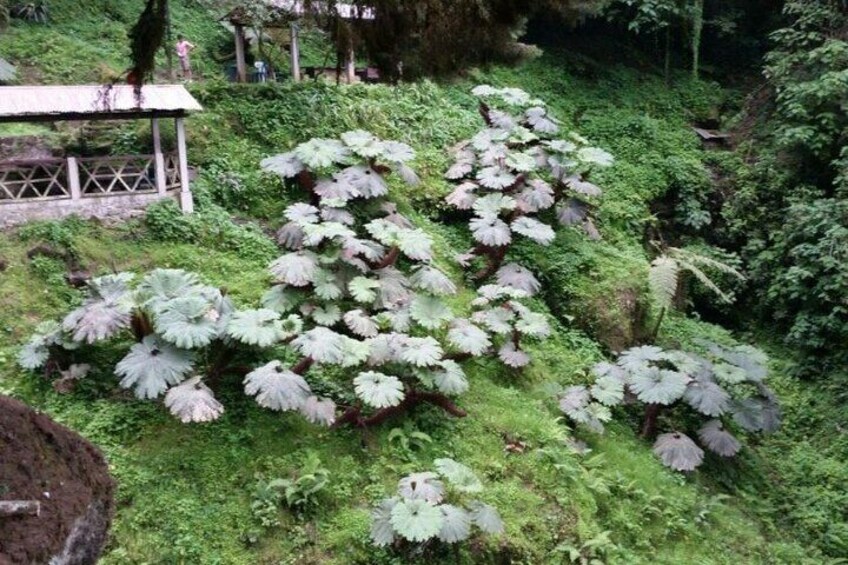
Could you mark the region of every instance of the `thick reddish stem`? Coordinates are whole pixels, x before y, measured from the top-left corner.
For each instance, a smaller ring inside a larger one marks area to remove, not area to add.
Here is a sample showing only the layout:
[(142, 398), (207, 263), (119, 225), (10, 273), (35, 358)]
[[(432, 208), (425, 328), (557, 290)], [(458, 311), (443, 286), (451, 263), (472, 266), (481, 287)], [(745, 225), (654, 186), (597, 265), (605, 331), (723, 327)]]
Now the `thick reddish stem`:
[(400, 249), (396, 246), (391, 248), (384, 258), (380, 262), (371, 265), (373, 270), (378, 270), (386, 268), (394, 265), (397, 261), (400, 255)]
[(478, 107), (478, 111), (488, 127), (493, 127), (493, 123), (490, 116), (490, 108), (485, 103), (481, 102)]
[(646, 409), (645, 416), (641, 432), (642, 439), (653, 439), (656, 434), (657, 421), (662, 408), (661, 404), (649, 404)]
[(136, 341), (140, 342), (148, 335), (153, 334), (153, 329), (152, 324), (146, 315), (140, 311), (136, 311), (133, 316), (131, 322), (131, 327)]
[(502, 265), (506, 255), (508, 247), (491, 247), (483, 246), (484, 252), (487, 261), (487, 265), (476, 273), (473, 277), (475, 281), (483, 281), (495, 274)]
[(305, 357), (299, 361), (291, 370), (294, 373), (301, 376), (309, 370), (315, 361), (310, 357)]
[(333, 427), (340, 427), (347, 424), (364, 428), (379, 425), (391, 418), (409, 411), (416, 406), (423, 403), (428, 403), (441, 408), (453, 416), (461, 418), (467, 416), (467, 412), (461, 409), (443, 394), (434, 392), (411, 390), (407, 394), (403, 401), (396, 406), (381, 409), (366, 417), (362, 417), (360, 407), (352, 407), (336, 420)]

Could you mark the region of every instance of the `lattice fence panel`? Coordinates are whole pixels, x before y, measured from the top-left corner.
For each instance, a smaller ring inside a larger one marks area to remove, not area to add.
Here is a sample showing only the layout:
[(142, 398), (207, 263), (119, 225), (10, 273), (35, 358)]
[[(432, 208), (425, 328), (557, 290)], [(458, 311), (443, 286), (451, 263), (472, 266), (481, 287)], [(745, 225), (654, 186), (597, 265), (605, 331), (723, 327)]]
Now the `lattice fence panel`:
[(0, 163), (0, 201), (9, 201), (71, 198), (68, 177), (67, 162), (63, 160), (39, 160), (37, 161), (15, 161)]
[(126, 157), (90, 158), (79, 160), (80, 179), (81, 191), (83, 195), (111, 194), (145, 192), (156, 191), (155, 168), (155, 161), (153, 156), (128, 156)]
[(166, 187), (169, 189), (179, 188), (181, 186), (180, 169), (179, 160), (177, 154), (173, 153), (169, 153), (164, 156), (165, 160), (166, 182)]

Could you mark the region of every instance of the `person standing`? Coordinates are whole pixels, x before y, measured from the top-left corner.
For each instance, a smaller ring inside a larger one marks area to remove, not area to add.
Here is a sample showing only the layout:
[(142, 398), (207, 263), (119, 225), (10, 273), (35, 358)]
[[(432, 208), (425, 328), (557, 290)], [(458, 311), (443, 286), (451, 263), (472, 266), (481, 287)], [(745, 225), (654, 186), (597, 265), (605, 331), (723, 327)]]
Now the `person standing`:
[(195, 45), (185, 39), (183, 35), (178, 35), (178, 40), (176, 46), (176, 52), (180, 62), (183, 78), (188, 81), (192, 81), (192, 72), (190, 58), (191, 51), (197, 47)]

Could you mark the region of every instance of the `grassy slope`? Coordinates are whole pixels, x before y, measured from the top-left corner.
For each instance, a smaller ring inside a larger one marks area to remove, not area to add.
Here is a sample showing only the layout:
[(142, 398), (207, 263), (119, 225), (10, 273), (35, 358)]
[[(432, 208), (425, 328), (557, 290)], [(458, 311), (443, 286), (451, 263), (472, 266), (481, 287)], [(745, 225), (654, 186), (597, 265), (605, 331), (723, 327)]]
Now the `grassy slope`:
[[(518, 69), (493, 69), (472, 79), (521, 86), (550, 101), (559, 115), (618, 157), (620, 163), (600, 180), (607, 190), (601, 212), (602, 243), (590, 244), (572, 233), (563, 233), (551, 249), (535, 256), (563, 326), (535, 352), (537, 360), (525, 375), (513, 375), (485, 362), (472, 367), (472, 391), (461, 401), (472, 417), (452, 422), (426, 410), (363, 437), (356, 432), (323, 432), (297, 418), (261, 412), (230, 382), (220, 396), (229, 409), (220, 423), (189, 427), (174, 422), (158, 405), (139, 402), (116, 389), (108, 370), (92, 376), (74, 395), (56, 396), (44, 381), (21, 375), (13, 366), (15, 347), (39, 320), (58, 315), (77, 296), (59, 284), (61, 266), (47, 259), (28, 263), (23, 255), (36, 239), (71, 241), (87, 265), (101, 271), (172, 266), (200, 271), (212, 283), (225, 285), (242, 304), (255, 304), (265, 284), (266, 245), (253, 231), (212, 229), (204, 216), (176, 235), (189, 243), (162, 243), (134, 224), (113, 229), (75, 223), (28, 230), (0, 241), (0, 253), (11, 265), (0, 277), (1, 388), (21, 397), (83, 433), (106, 451), (120, 484), (120, 509), (105, 562), (275, 563), (280, 562), (392, 562), (393, 556), (367, 546), (368, 509), (404, 472), (429, 466), (434, 457), (450, 454), (476, 468), (490, 485), (486, 495), (504, 514), (508, 535), (475, 548), (477, 561), (499, 555), (514, 562), (561, 562), (572, 546), (613, 561), (679, 563), (798, 562), (803, 554), (798, 545), (784, 542), (773, 509), (720, 495), (722, 474), (703, 473), (688, 479), (664, 470), (625, 425), (615, 425), (603, 438), (587, 437), (593, 453), (579, 458), (562, 443), (570, 435), (537, 387), (545, 381), (578, 382), (603, 349), (584, 332), (568, 326), (569, 315), (594, 337), (602, 337), (609, 324), (595, 322), (617, 308), (602, 298), (624, 287), (640, 291), (637, 281), (647, 266), (640, 236), (650, 218), (647, 203), (673, 189), (680, 169), (703, 158), (685, 123), (711, 104), (710, 85), (682, 83), (675, 90), (623, 68), (603, 69), (559, 54)], [(283, 204), (277, 184), (255, 174), (261, 156), (316, 135), (330, 136), (357, 126), (410, 142), (419, 149), (423, 188), (412, 193), (396, 191), (395, 196), (436, 235), (443, 258), (467, 243), (461, 226), (445, 229), (430, 222), (439, 218), (439, 198), (448, 187), (439, 179), (445, 163), (441, 149), (475, 130), (478, 120), (466, 83), (341, 89), (312, 84), (265, 89), (200, 84), (195, 90), (209, 111), (191, 121), (193, 162), (205, 166), (199, 183), (201, 203), (220, 203), (244, 216), (275, 221)], [(103, 59), (121, 69), (121, 45), (130, 7), (120, 3), (123, 16), (104, 26), (102, 16), (72, 12), (59, 0), (52, 3), (58, 27), (71, 32), (62, 37), (53, 29), (16, 28), (0, 39), (0, 52), (19, 62), (30, 57), (34, 76), (49, 82), (98, 80), (92, 61)], [(312, 451), (332, 473), (331, 483), (316, 512), (302, 518), (280, 511), (282, 525), (261, 534), (250, 507), (257, 472), (266, 477), (289, 476)], [(202, 12), (177, 5), (174, 11), (194, 35), (210, 43), (219, 31)], [(391, 426), (427, 432), (434, 442), (414, 451), (387, 440)], [(748, 475), (752, 500), (761, 493), (766, 462), (751, 454), (733, 472)], [(673, 319), (666, 339), (683, 342), (706, 332), (727, 339), (718, 329)], [(112, 365), (121, 352), (110, 348), (97, 353), (100, 368)], [(25, 52), (33, 32), (49, 46), (45, 53)], [(515, 439), (527, 443), (525, 454), (506, 454), (504, 446)], [(759, 450), (777, 458), (779, 442)], [(779, 439), (798, 451), (795, 435)], [(66, 64), (71, 51), (80, 58), (79, 64)], [(786, 389), (798, 388), (783, 378)]]

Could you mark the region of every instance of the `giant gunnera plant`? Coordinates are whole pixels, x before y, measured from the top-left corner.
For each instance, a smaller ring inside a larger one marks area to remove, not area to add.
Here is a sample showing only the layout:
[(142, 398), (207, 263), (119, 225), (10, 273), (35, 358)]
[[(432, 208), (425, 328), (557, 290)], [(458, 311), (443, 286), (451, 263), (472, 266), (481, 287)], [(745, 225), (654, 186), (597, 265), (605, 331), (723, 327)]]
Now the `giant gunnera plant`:
[(494, 277), (494, 283), (482, 286), (476, 305), (482, 308), (474, 317), (501, 338), (499, 357), (507, 365), (518, 368), (529, 363), (530, 358), (521, 345), (521, 337), (544, 337), (549, 333), (543, 317), (519, 303), (517, 299), (530, 297), (539, 290), (540, 284), (531, 271), (518, 263), (508, 261), (511, 247), (517, 238), (525, 238), (544, 246), (550, 245), (556, 237), (555, 225), (578, 226), (594, 239), (601, 237), (590, 215), (602, 190), (588, 179), (595, 170), (612, 165), (613, 159), (609, 153), (589, 145), (587, 140), (573, 132), (561, 137), (561, 123), (550, 114), (545, 103), (516, 88), (495, 88), (483, 85), (472, 90), (480, 98), (479, 111), (486, 126), (470, 139), (459, 143), (450, 151), (455, 161), (444, 176), (458, 184), (446, 201), (456, 209), (470, 213), (469, 227), (476, 246), (457, 258), (461, 265), (468, 267), (481, 260), (483, 264), (473, 277), (481, 284)]
[[(492, 342), (485, 325), (455, 316), (443, 299), (457, 291), (453, 281), (433, 263), (432, 240), (385, 199), (389, 189), (386, 177), (394, 172), (413, 185), (419, 180), (408, 165), (415, 153), (406, 144), (380, 140), (365, 131), (352, 131), (336, 139), (312, 139), (288, 153), (264, 160), (262, 167), (294, 182), (307, 194), (308, 202), (294, 204), (285, 211), (286, 222), (277, 235), (287, 251), (268, 267), (274, 284), (261, 299), (261, 308), (241, 310), (220, 290), (202, 283), (196, 275), (179, 270), (154, 270), (133, 286), (134, 275), (124, 273), (92, 279), (84, 302), (60, 322), (45, 325), (20, 352), (20, 364), (29, 369), (61, 370), (87, 354), (78, 347), (108, 340), (127, 340), (130, 352), (114, 367), (122, 387), (133, 389), (138, 398), (151, 399), (162, 396), (173, 414), (185, 422), (214, 421), (224, 410), (212, 389), (224, 376), (243, 376), (244, 391), (264, 407), (279, 411), (298, 411), (315, 424), (373, 425), (421, 403), (433, 404), (458, 417), (466, 414), (451, 400), (470, 386), (459, 362), (490, 352)], [(62, 373), (71, 376), (85, 373), (81, 364)], [(319, 378), (321, 395), (314, 392), (310, 377)]]
[(398, 482), (396, 495), (381, 501), (372, 513), (371, 530), (371, 541), (378, 546), (412, 546), (419, 550), (438, 542), (445, 544), (456, 544), (472, 538), (475, 527), (485, 534), (501, 534), (505, 528), (496, 508), (477, 500), (467, 500), (484, 490), (483, 484), (470, 468), (451, 459), (435, 459), (434, 464), (437, 472), (418, 472), (405, 477)]
[[(692, 471), (704, 462), (704, 448), (721, 457), (734, 457), (743, 446), (734, 434), (737, 430), (749, 433), (776, 431), (780, 424), (780, 409), (776, 396), (766, 384), (767, 358), (761, 351), (749, 346), (726, 347), (704, 342), (706, 354), (702, 356), (680, 351), (667, 351), (655, 346), (636, 347), (622, 353), (615, 364), (604, 362), (593, 367), (595, 382), (589, 386), (572, 386), (561, 392), (559, 400), (561, 410), (574, 422), (598, 433), (603, 432), (603, 423), (611, 419), (611, 406), (643, 406), (642, 438), (655, 440), (653, 450), (666, 466), (679, 471)], [(668, 425), (667, 430), (657, 435), (660, 425)]]

